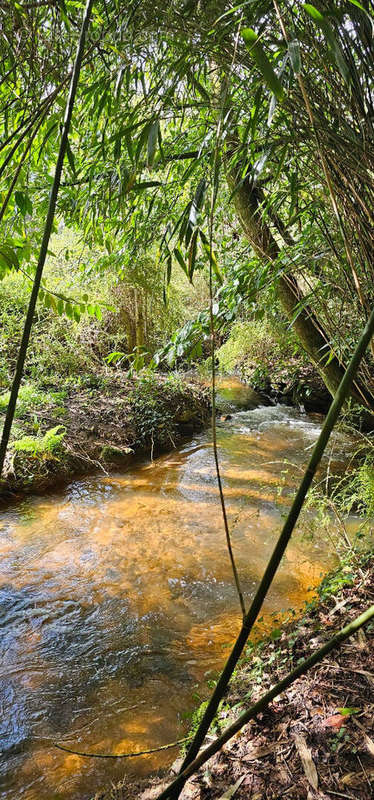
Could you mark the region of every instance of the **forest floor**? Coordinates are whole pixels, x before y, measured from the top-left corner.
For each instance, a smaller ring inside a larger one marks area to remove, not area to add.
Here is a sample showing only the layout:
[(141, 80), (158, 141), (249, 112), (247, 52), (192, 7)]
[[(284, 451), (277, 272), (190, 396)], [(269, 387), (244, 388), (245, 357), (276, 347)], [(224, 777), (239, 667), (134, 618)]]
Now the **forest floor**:
[[(283, 798), (290, 800), (371, 800), (374, 795), (374, 622), (365, 627), (305, 676), (296, 682), (253, 721), (247, 725), (187, 783), (180, 800), (272, 800)], [(216, 722), (215, 733), (222, 730), (299, 662), (318, 648), (338, 630), (374, 602), (374, 558), (368, 559), (357, 565), (352, 561), (347, 575), (347, 568), (331, 574), (323, 581), (316, 600), (308, 604), (301, 618), (289, 622), (273, 635), (249, 646)], [(94, 800), (154, 800), (173, 778), (180, 764), (180, 759), (175, 762), (169, 775), (146, 780), (134, 785), (125, 778), (121, 785), (107, 793), (97, 794)]]
[(94, 376), (91, 383), (61, 392), (42, 391), (26, 385), (17, 405), (17, 414), (13, 428), (13, 437), (8, 450), (3, 479), (0, 483), (0, 497), (6, 498), (10, 493), (45, 490), (76, 475), (103, 470), (105, 474), (115, 468), (126, 467), (137, 457), (152, 457), (173, 448), (183, 439), (202, 429), (210, 417), (210, 392), (198, 382), (173, 375), (150, 374), (146, 377)]

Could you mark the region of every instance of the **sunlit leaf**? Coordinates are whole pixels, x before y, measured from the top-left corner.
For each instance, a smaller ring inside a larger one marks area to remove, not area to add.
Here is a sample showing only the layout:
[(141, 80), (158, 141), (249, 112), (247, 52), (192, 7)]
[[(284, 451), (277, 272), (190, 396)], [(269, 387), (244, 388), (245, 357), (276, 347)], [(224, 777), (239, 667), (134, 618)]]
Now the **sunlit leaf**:
[(150, 169), (153, 165), (158, 140), (159, 130), (159, 121), (157, 120), (152, 123), (149, 129), (147, 147), (147, 164)]
[(31, 215), (33, 210), (32, 203), (28, 195), (20, 191), (15, 191), (15, 201), (21, 213), (24, 218), (27, 214)]

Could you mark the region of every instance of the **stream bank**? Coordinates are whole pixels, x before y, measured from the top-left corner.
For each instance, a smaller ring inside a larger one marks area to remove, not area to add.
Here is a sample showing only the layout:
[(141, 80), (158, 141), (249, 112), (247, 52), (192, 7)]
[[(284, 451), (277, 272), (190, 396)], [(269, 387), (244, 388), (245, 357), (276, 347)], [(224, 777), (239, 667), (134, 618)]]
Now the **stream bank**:
[[(277, 800), (284, 797), (293, 800), (334, 800), (337, 796), (354, 800), (372, 800), (374, 788), (374, 677), (373, 668), (374, 646), (374, 623), (371, 622), (275, 700), (267, 710), (246, 726), (188, 782), (180, 796), (180, 800), (222, 800), (229, 797), (238, 800)], [(306, 604), (303, 615), (275, 629), (268, 635), (248, 646), (212, 730), (214, 734), (219, 733), (314, 650), (320, 647), (338, 630), (365, 610), (374, 600), (374, 558), (351, 553), (343, 565), (328, 574), (319, 586), (317, 598)], [(177, 759), (168, 775), (130, 785), (126, 780), (108, 793), (98, 793), (93, 800), (154, 800), (178, 772), (181, 759)], [(195, 714), (195, 726), (201, 712)]]
[[(128, 467), (136, 458), (157, 456), (174, 448), (184, 439), (202, 430), (210, 418), (210, 392), (196, 380), (175, 374), (165, 375), (151, 373), (132, 377), (99, 375), (74, 390), (44, 393), (27, 384), (21, 390), (11, 441), (4, 469), (4, 478), (0, 482), (0, 498), (13, 494), (45, 491), (76, 476), (100, 471), (107, 474), (115, 469)], [(0, 413), (6, 409), (6, 395), (3, 393)]]

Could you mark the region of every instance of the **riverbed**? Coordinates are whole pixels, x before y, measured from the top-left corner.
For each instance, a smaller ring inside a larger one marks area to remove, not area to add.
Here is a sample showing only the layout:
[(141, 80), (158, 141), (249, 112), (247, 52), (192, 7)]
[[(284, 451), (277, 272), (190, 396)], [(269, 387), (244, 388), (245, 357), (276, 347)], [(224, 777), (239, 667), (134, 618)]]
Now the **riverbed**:
[[(153, 462), (144, 462), (124, 473), (86, 477), (44, 496), (28, 497), (3, 511), (0, 526), (0, 572), (1, 642), (0, 797), (4, 800), (85, 800), (126, 774), (139, 776), (171, 763), (177, 753), (173, 750), (126, 761), (86, 759), (55, 749), (55, 742), (84, 751), (118, 753), (156, 747), (183, 737), (189, 726), (185, 716), (209, 694), (209, 684), (223, 664), (240, 625), (240, 611), (227, 554), (215, 476), (210, 429)], [(321, 419), (284, 406), (266, 406), (247, 388), (235, 382), (221, 387), (220, 404), (228, 418), (218, 420), (219, 455), (234, 551), (247, 605), (251, 598), (272, 549), (295, 488), (321, 427)], [(300, 608), (336, 558), (324, 532), (311, 536), (307, 518), (293, 537), (265, 605), (261, 629), (270, 629), (288, 608)], [(337, 436), (334, 445), (334, 460), (344, 459), (344, 444)]]

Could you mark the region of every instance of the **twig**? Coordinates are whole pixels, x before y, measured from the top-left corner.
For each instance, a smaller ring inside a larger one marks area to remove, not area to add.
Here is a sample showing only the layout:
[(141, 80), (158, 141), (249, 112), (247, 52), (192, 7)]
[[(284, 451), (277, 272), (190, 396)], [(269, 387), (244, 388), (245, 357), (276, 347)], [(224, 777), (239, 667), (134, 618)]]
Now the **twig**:
[(175, 741), (175, 742), (147, 750), (135, 752), (117, 754), (91, 753), (83, 752), (68, 748), (58, 743), (54, 743), (54, 747), (65, 752), (77, 755), (81, 757), (92, 758), (112, 759), (123, 758), (132, 758), (146, 755), (176, 747), (190, 740), (188, 736), (186, 738)]

